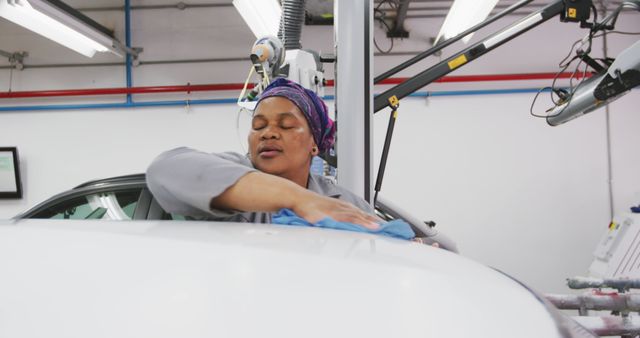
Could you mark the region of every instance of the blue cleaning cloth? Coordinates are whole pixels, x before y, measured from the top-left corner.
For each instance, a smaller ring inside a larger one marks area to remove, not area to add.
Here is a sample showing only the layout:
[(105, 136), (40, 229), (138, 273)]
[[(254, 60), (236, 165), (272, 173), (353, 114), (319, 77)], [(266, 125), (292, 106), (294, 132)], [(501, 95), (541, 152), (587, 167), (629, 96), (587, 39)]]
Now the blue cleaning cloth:
[(327, 217), (315, 223), (311, 223), (295, 214), (291, 209), (282, 209), (272, 216), (272, 223), (276, 224), (298, 226), (309, 226), (359, 232), (369, 233), (410, 240), (414, 238), (415, 234), (408, 223), (402, 220), (395, 220), (379, 224), (380, 225), (379, 229), (375, 230), (368, 229), (360, 225), (344, 222), (339, 222)]

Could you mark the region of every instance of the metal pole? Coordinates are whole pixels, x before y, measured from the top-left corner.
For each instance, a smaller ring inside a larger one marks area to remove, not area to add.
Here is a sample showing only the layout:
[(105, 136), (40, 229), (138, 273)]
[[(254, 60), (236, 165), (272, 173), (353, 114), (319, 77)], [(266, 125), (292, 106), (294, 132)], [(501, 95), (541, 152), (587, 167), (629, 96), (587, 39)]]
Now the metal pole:
[(337, 0), (334, 5), (335, 19), (335, 37), (336, 59), (335, 67), (336, 85), (336, 117), (338, 121), (337, 142), (336, 148), (339, 167), (337, 174), (338, 183), (368, 201), (372, 203), (372, 163), (372, 131), (373, 117), (372, 113), (373, 99), (372, 93), (373, 83), (372, 76), (373, 72), (372, 67), (373, 55), (371, 46), (373, 45), (373, 0)]
[(544, 297), (559, 309), (568, 310), (578, 310), (582, 309), (587, 310), (603, 310), (624, 312), (625, 311), (630, 311), (635, 312), (640, 311), (640, 294), (624, 294), (612, 293), (610, 294), (594, 294), (572, 295), (563, 295), (549, 294)]
[(567, 284), (569, 288), (574, 289), (599, 288), (611, 288), (616, 289), (622, 292), (627, 290), (634, 289), (640, 289), (640, 279), (626, 279), (602, 278), (580, 277), (575, 277), (567, 279)]
[[(606, 123), (605, 127), (606, 133), (607, 157), (607, 179), (609, 199), (609, 205), (610, 219), (613, 219), (615, 207), (614, 200), (613, 173), (612, 155), (611, 134), (611, 122), (610, 107), (608, 103), (605, 107), (605, 115)], [(605, 59), (608, 58), (608, 47), (607, 32), (606, 29), (603, 33), (602, 41), (603, 43), (603, 56)], [(605, 17), (607, 13), (607, 9), (603, 1), (599, 1), (600, 5), (601, 11), (602, 16)]]
[[(130, 16), (131, 12), (130, 0), (125, 0), (125, 43), (127, 48), (131, 50), (131, 28), (130, 24), (131, 20)], [(131, 54), (127, 52), (126, 55), (126, 84), (127, 88), (132, 88), (132, 58)], [(126, 98), (126, 103), (132, 103), (132, 97), (131, 93), (127, 93)]]

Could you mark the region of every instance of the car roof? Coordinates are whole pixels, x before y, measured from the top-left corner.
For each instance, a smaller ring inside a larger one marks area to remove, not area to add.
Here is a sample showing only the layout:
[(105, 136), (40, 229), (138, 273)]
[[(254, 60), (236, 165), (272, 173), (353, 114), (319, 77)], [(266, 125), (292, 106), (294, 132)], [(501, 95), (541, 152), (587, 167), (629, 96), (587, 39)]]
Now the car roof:
[(126, 183), (126, 184), (133, 183), (144, 183), (146, 179), (146, 175), (142, 173), (137, 174), (126, 175), (102, 179), (92, 180), (81, 184), (73, 188), (73, 190), (83, 188), (100, 186), (105, 185), (110, 185)]

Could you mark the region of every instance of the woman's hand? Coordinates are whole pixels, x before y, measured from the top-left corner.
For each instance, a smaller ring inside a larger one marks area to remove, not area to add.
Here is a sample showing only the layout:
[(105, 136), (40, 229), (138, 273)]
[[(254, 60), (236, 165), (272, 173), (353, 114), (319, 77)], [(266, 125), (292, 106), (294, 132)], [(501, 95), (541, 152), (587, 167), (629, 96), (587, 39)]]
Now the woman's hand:
[(371, 230), (376, 230), (380, 228), (378, 222), (382, 222), (378, 217), (369, 214), (349, 203), (335, 198), (327, 197), (307, 190), (298, 198), (291, 209), (299, 216), (312, 223), (314, 223), (328, 217), (340, 222), (346, 222), (360, 225)]

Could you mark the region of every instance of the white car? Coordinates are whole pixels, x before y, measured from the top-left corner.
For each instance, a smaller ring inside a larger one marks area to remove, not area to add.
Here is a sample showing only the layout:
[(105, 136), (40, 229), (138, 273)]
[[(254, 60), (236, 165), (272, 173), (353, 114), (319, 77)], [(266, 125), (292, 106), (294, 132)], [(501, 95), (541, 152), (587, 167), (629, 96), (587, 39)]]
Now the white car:
[[(120, 210), (113, 215), (128, 215), (134, 220), (114, 221), (97, 221), (90, 218), (102, 218), (110, 212), (67, 203), (67, 209), (55, 209), (53, 204), (44, 204), (11, 220), (0, 221), (0, 337), (129, 338), (154, 337), (568, 337), (596, 337), (523, 285), (506, 275), (449, 251), (414, 242), (355, 232), (278, 225), (170, 220), (145, 220), (155, 207), (150, 196), (116, 200)], [(90, 186), (84, 185), (66, 197), (107, 207), (110, 203), (106, 189), (101, 203), (77, 192)], [(39, 212), (64, 219), (29, 219)], [(82, 213), (90, 219), (70, 219)], [(111, 193), (127, 191), (110, 188)]]

